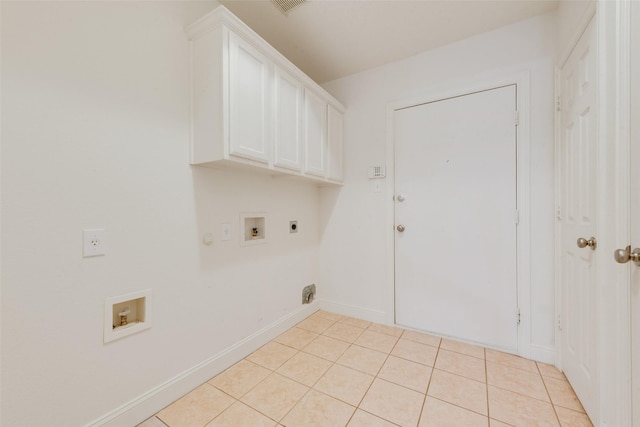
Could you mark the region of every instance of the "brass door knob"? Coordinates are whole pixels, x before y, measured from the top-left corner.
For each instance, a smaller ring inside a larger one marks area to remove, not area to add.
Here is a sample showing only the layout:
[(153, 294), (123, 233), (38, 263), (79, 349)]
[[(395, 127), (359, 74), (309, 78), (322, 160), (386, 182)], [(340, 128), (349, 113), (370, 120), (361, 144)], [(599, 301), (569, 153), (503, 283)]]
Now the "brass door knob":
[(582, 238), (582, 237), (577, 239), (577, 246), (580, 248), (590, 247), (593, 250), (595, 250), (597, 246), (597, 242), (596, 238), (592, 236), (589, 240)]
[(640, 266), (640, 248), (635, 248), (632, 252), (630, 245), (623, 249), (617, 249), (614, 253), (614, 259), (619, 263), (623, 264), (629, 262), (631, 259), (636, 265)]
[(398, 232), (404, 232), (405, 230), (405, 226), (403, 224), (399, 224), (396, 228)]

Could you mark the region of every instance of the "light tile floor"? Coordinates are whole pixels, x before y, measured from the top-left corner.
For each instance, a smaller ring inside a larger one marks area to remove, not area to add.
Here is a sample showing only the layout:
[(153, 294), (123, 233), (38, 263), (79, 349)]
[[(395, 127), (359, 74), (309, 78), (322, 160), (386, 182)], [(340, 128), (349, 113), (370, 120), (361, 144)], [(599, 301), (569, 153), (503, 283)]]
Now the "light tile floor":
[(496, 351), (398, 328), (377, 324), (324, 311), (318, 311), (271, 342), (142, 423), (138, 427), (259, 427), (263, 426), (310, 427), (348, 426), (352, 427), (401, 426), (424, 427), (583, 426), (592, 426), (580, 403), (563, 374), (554, 367)]

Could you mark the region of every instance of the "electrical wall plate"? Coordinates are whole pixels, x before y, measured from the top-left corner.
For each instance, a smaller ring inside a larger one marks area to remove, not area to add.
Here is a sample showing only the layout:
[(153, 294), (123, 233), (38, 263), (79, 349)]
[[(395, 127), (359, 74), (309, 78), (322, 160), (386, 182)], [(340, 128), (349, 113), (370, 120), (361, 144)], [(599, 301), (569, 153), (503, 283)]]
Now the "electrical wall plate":
[(297, 220), (293, 220), (289, 222), (289, 232), (292, 233), (297, 233), (298, 231), (298, 227)]
[(104, 255), (106, 254), (107, 247), (106, 234), (104, 229), (85, 229), (83, 232), (83, 257), (90, 257)]

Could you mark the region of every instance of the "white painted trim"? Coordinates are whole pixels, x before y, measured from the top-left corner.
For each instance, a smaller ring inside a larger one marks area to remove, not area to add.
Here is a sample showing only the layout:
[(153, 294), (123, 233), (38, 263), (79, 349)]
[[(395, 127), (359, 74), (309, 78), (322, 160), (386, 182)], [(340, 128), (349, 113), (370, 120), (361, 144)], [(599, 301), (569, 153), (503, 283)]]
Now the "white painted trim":
[(604, 160), (599, 172), (601, 176), (599, 194), (605, 195), (601, 203), (602, 217), (598, 228), (604, 244), (599, 259), (599, 341), (600, 425), (615, 426), (632, 425), (631, 377), (630, 282), (629, 266), (620, 267), (612, 259), (613, 250), (630, 243), (630, 121), (630, 81), (631, 3), (627, 1), (613, 1), (599, 0), (598, 4), (599, 88), (599, 129), (600, 147), (598, 155)]
[(308, 305), (303, 305), (293, 312), (281, 318), (224, 350), (174, 377), (105, 415), (87, 424), (86, 427), (108, 426), (112, 427), (127, 426), (134, 426), (148, 418), (187, 393), (239, 361), (268, 342), (306, 318), (319, 309), (320, 304), (314, 302)]
[(531, 344), (530, 347), (531, 352), (530, 359), (544, 363), (550, 364), (554, 364), (556, 351), (554, 346), (543, 346), (535, 344)]
[(561, 208), (561, 166), (562, 152), (561, 148), (562, 128), (561, 104), (558, 109), (558, 98), (562, 103), (561, 94), (562, 90), (561, 81), (561, 67), (555, 67), (554, 74), (554, 207), (555, 211), (554, 214), (555, 219), (554, 224), (554, 277), (555, 281), (554, 292), (555, 297), (554, 318), (555, 353), (554, 364), (560, 371), (562, 364), (562, 341), (563, 337), (561, 327), (562, 303), (562, 265), (561, 261), (562, 257), (561, 222), (562, 213)]
[(517, 288), (518, 302), (521, 313), (521, 321), (518, 333), (518, 354), (527, 358), (531, 357), (531, 284), (530, 189), (530, 72), (527, 70), (518, 72), (502, 72), (481, 80), (471, 80), (449, 83), (443, 86), (431, 88), (412, 97), (392, 102), (387, 105), (387, 177), (388, 183), (384, 193), (387, 199), (386, 220), (387, 231), (386, 238), (387, 257), (386, 320), (388, 324), (395, 324), (395, 285), (394, 208), (393, 195), (395, 187), (394, 112), (399, 109), (513, 84), (517, 85), (517, 107), (520, 114), (520, 120), (517, 129), (518, 152), (517, 163), (517, 203), (520, 214), (520, 221), (517, 230), (518, 251), (517, 258)]
[(320, 298), (319, 303), (321, 309), (339, 314), (373, 322), (385, 324), (386, 323), (386, 313), (382, 311), (341, 303)]

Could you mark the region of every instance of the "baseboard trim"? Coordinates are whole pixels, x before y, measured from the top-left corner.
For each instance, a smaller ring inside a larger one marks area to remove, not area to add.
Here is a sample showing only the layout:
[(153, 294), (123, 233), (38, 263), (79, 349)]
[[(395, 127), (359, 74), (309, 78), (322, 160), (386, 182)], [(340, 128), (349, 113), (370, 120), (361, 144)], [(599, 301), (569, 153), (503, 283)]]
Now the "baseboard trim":
[(315, 312), (322, 306), (317, 301), (304, 306), (268, 325), (251, 335), (213, 356), (187, 370), (107, 414), (87, 424), (86, 427), (94, 427), (105, 426), (109, 427), (134, 426), (145, 420), (182, 396), (234, 364)]
[(554, 347), (550, 346), (543, 346), (534, 344), (530, 344), (530, 358), (533, 360), (553, 365), (555, 364), (555, 351)]
[(321, 309), (339, 314), (356, 318), (373, 322), (385, 324), (386, 314), (384, 311), (375, 310), (371, 309), (337, 302), (324, 299), (320, 299), (319, 303)]

